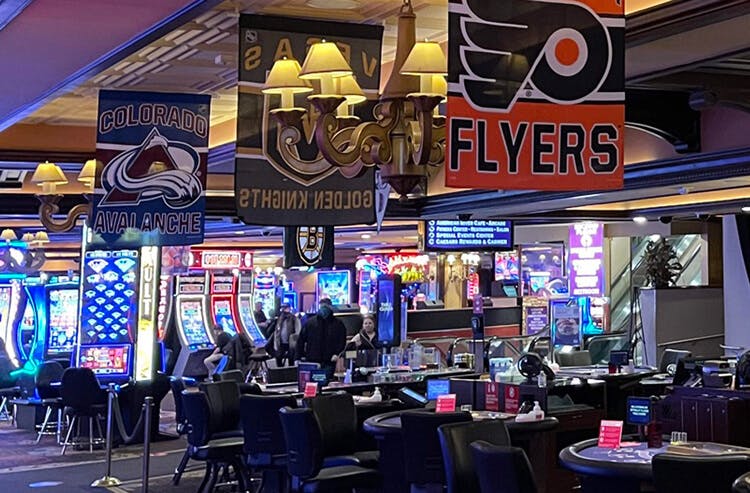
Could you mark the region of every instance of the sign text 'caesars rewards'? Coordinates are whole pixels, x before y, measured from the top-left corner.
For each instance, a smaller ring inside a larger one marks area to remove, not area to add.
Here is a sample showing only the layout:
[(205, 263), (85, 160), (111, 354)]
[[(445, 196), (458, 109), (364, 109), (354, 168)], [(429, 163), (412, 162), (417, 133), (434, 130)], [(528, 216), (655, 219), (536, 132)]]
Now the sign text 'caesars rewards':
[(452, 187), (553, 190), (589, 190), (621, 188), (623, 180), (624, 82), (624, 30), (623, 3), (619, 0), (506, 0), (500, 4), (478, 0), (449, 0), (449, 90), (448, 107), (449, 145), (446, 184)]

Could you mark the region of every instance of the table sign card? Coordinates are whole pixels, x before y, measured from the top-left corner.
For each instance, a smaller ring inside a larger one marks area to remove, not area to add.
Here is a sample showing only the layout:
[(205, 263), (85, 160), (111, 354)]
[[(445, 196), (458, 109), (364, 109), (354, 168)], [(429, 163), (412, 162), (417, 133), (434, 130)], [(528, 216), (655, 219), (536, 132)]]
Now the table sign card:
[(456, 406), (456, 394), (445, 394), (438, 396), (436, 410), (437, 413), (455, 412)]
[(600, 424), (598, 443), (598, 447), (603, 448), (610, 448), (615, 449), (620, 447), (622, 437), (623, 421), (606, 420), (602, 420)]
[(316, 396), (318, 391), (318, 384), (315, 382), (307, 382), (305, 385), (304, 393), (304, 397), (307, 398), (311, 398)]
[(517, 414), (520, 406), (520, 387), (517, 385), (505, 385), (504, 390), (504, 412), (512, 414)]
[(485, 382), (485, 410), (490, 411), (499, 411), (499, 387), (497, 383), (493, 382)]

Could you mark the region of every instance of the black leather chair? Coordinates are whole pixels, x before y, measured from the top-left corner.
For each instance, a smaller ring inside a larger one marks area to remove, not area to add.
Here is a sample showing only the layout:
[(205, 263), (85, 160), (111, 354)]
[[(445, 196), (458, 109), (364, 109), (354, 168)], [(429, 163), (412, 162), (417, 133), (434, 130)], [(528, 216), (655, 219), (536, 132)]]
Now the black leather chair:
[(242, 370), (235, 369), (214, 374), (214, 381), (229, 381), (237, 383), (241, 394), (262, 395), (263, 393), (261, 389), (257, 384), (245, 382), (245, 376)]
[(580, 351), (562, 352), (555, 352), (555, 359), (561, 367), (568, 367), (587, 366), (593, 364), (589, 350), (578, 350)]
[(223, 437), (242, 437), (242, 432), (240, 418), (240, 397), (239, 386), (234, 381), (221, 381), (219, 382), (206, 382), (198, 384), (200, 391), (205, 393), (211, 403), (212, 407), (218, 406), (221, 408), (219, 412), (223, 419), (221, 432)]
[(356, 451), (358, 433), (357, 418), (357, 412), (352, 395), (347, 393), (335, 393), (333, 394), (324, 394), (311, 398), (303, 399), (304, 406), (312, 410), (319, 424), (323, 439), (323, 451), (326, 465), (347, 464), (359, 465), (370, 468), (378, 468), (379, 452), (375, 450), (361, 451)]
[(448, 493), (480, 493), (480, 487), (470, 447), (471, 442), (482, 440), (495, 445), (510, 446), (510, 437), (506, 425), (502, 420), (485, 420), (462, 423), (445, 424), (438, 428), (446, 477)]
[(53, 412), (57, 414), (55, 421), (55, 433), (58, 443), (61, 439), (61, 429), (63, 404), (59, 389), (51, 384), (56, 383), (60, 383), (64, 370), (61, 364), (55, 361), (46, 361), (39, 366), (35, 379), (36, 392), (40, 400), (42, 405), (46, 410), (44, 420), (39, 431), (36, 443), (38, 444), (44, 434), (49, 434), (48, 429)]
[(446, 481), (441, 447), (438, 435), (438, 427), (445, 424), (467, 422), (472, 421), (471, 414), (464, 412), (442, 413), (436, 413), (421, 411), (407, 411), (401, 414), (402, 433), (404, 445), (405, 465), (405, 476), (413, 491), (442, 491)]
[(737, 478), (750, 470), (750, 456), (742, 455), (696, 456), (688, 456), (664, 453), (653, 456), (652, 465), (655, 489), (657, 493), (671, 493), (680, 492), (701, 493), (728, 492)]
[[(184, 410), (182, 394), (187, 388), (186, 380), (181, 377), (176, 377), (172, 376), (170, 379), (170, 386), (173, 396), (175, 407), (175, 414), (176, 430), (179, 435), (186, 435), (188, 431), (187, 420)], [(172, 480), (173, 485), (177, 486), (179, 483), (189, 460), (189, 444), (183, 456), (174, 473)]]
[(246, 491), (249, 484), (242, 458), (243, 440), (242, 436), (236, 436), (236, 424), (231, 422), (235, 418), (232, 411), (215, 399), (222, 394), (215, 390), (210, 394), (200, 391), (191, 391), (187, 390), (182, 393), (183, 408), (187, 419), (188, 437), (188, 450), (190, 459), (206, 462), (206, 471), (202, 482), (199, 488), (200, 492), (211, 493), (216, 486), (220, 477), (229, 476), (229, 467), (234, 470), (240, 491)]
[[(15, 368), (9, 359), (0, 355), (0, 417), (10, 421), (14, 421), (14, 415), (10, 408), (11, 400), (22, 396), (22, 390), (18, 383), (17, 379), (12, 377), (11, 373)], [(4, 347), (0, 347), (0, 350), (4, 351)]]
[(65, 453), (67, 446), (71, 444), (70, 439), (76, 423), (80, 424), (81, 418), (87, 418), (89, 423), (89, 432), (88, 437), (89, 451), (92, 452), (95, 441), (93, 435), (95, 423), (99, 434), (99, 443), (103, 443), (105, 438), (101, 426), (101, 420), (106, 418), (108, 394), (106, 390), (102, 389), (92, 370), (88, 368), (78, 368), (72, 367), (65, 370), (62, 375), (60, 393), (64, 408), (63, 413), (65, 417), (71, 418), (62, 448), (61, 455)]
[(240, 399), (240, 410), (242, 426), (244, 434), (244, 450), (247, 464), (253, 469), (262, 472), (262, 480), (258, 492), (265, 491), (282, 492), (288, 490), (288, 482), (286, 473), (287, 457), (283, 431), (279, 414), (279, 410), (284, 407), (295, 408), (297, 403), (295, 398), (287, 395), (267, 396), (243, 395)]
[(750, 473), (746, 473), (741, 476), (734, 481), (732, 488), (732, 493), (750, 493)]
[(356, 488), (377, 488), (380, 483), (380, 474), (375, 470), (353, 465), (345, 465), (323, 468), (323, 444), (320, 428), (312, 410), (304, 408), (296, 409), (285, 407), (280, 410), (280, 416), (286, 444), (287, 454), (287, 470), (292, 479), (292, 488), (294, 492), (307, 493), (338, 493)]
[(470, 445), (479, 481), (481, 493), (537, 493), (537, 488), (532, 469), (528, 459), (523, 449), (515, 447), (495, 445), (482, 441), (476, 441)]

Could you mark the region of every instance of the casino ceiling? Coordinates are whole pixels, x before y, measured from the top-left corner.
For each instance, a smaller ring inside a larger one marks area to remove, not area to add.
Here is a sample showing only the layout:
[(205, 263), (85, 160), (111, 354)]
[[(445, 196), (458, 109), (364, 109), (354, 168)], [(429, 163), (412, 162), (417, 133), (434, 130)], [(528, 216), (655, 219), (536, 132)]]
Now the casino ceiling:
[[(102, 88), (206, 93), (212, 96), (209, 208), (218, 225), (215, 231), (225, 237), (237, 229), (265, 239), (261, 228), (242, 228), (225, 218), (235, 216), (232, 194), (237, 82), (237, 25), (240, 12), (385, 24), (383, 73), (387, 75), (395, 50), (396, 16), (402, 0), (367, 2), (363, 0), (163, 0), (156, 2), (141, 0), (5, 0), (25, 7), (14, 10), (15, 18), (0, 16), (0, 94), (0, 193), (8, 194), (0, 213), (13, 215), (0, 224), (33, 224), (36, 204), (28, 178), (36, 163), (49, 158), (74, 175), (94, 149), (97, 91)], [(470, 192), (443, 189), (441, 175), (434, 177), (427, 198), (407, 205), (393, 201), (388, 217), (412, 224), (415, 216), (439, 217), (460, 212), (486, 217), (510, 217), (529, 222), (587, 217), (625, 219), (636, 214), (717, 214), (736, 211), (750, 201), (750, 154), (743, 129), (750, 127), (748, 76), (750, 69), (750, 0), (626, 0), (626, 63), (628, 122), (626, 137), (626, 186), (621, 192), (565, 194), (530, 192)], [(447, 38), (447, 0), (413, 0), (419, 37), (444, 42)]]

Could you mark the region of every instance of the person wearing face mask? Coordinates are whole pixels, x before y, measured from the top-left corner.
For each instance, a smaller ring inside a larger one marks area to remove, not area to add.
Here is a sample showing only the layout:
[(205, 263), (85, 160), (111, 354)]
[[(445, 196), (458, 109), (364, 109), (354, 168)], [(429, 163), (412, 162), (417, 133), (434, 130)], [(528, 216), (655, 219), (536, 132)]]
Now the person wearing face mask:
[(344, 350), (346, 343), (346, 329), (341, 321), (334, 317), (331, 300), (324, 298), (320, 300), (317, 314), (307, 320), (303, 326), (296, 345), (298, 359), (310, 362), (318, 363), (332, 375), (340, 353)]
[(376, 322), (373, 314), (367, 314), (363, 316), (362, 328), (349, 342), (346, 347), (346, 351), (357, 350), (372, 350), (377, 349), (376, 346), (377, 341), (376, 336)]

